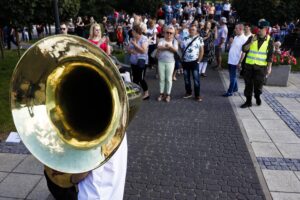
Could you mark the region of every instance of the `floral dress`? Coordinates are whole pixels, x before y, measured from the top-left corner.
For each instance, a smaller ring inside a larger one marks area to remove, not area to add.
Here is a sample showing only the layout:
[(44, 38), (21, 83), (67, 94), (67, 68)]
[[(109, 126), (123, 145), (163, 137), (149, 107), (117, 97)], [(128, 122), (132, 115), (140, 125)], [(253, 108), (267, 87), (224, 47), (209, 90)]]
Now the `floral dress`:
[(203, 39), (204, 37), (204, 53), (203, 57), (202, 62), (207, 62), (212, 63), (214, 61), (215, 57), (215, 53), (214, 40), (215, 40), (214, 36), (214, 32), (212, 31), (211, 30), (208, 34), (205, 30), (201, 30), (200, 33), (200, 35)]

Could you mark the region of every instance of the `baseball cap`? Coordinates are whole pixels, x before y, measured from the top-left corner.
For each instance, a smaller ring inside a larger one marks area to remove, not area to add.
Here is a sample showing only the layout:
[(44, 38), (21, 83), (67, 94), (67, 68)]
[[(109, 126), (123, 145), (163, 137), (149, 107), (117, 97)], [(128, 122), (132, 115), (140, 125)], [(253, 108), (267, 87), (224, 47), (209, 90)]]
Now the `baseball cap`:
[(258, 23), (258, 28), (260, 28), (269, 27), (270, 25), (270, 23), (268, 21), (264, 20), (260, 20)]
[(227, 23), (227, 19), (225, 17), (221, 17), (220, 21), (224, 23)]

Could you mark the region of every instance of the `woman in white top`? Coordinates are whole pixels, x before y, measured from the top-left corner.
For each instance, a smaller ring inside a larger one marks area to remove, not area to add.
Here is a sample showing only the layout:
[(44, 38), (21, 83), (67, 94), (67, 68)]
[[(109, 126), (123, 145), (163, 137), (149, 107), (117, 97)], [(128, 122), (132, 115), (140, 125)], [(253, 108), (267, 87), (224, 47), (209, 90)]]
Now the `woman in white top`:
[(172, 87), (172, 75), (174, 70), (175, 64), (174, 52), (175, 53), (176, 53), (178, 49), (178, 44), (176, 39), (174, 39), (175, 30), (173, 26), (167, 26), (164, 32), (165, 33), (164, 38), (163, 38), (159, 41), (157, 49), (158, 57), (159, 78), (160, 80), (160, 94), (157, 100), (161, 101), (165, 98), (165, 102), (170, 102), (171, 98), (170, 96)]
[(151, 53), (156, 49), (157, 31), (157, 30), (155, 26), (155, 20), (150, 19), (148, 22), (149, 22), (149, 28), (147, 30), (147, 34), (149, 46), (148, 49), (149, 66), (151, 68), (156, 64), (155, 61), (155, 59), (151, 57)]

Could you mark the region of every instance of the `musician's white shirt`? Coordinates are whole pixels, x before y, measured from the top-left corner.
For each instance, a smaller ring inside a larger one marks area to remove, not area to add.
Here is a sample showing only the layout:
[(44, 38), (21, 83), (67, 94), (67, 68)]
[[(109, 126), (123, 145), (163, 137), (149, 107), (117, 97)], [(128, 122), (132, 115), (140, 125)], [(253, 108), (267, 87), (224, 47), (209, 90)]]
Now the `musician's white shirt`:
[(107, 161), (104, 165), (90, 172), (88, 176), (82, 181), (78, 185), (79, 192), (78, 197), (79, 200), (94, 200), (98, 199), (103, 200), (122, 200), (123, 198), (125, 182), (127, 167), (127, 139), (125, 134), (124, 138), (117, 152), (113, 155), (111, 159)]

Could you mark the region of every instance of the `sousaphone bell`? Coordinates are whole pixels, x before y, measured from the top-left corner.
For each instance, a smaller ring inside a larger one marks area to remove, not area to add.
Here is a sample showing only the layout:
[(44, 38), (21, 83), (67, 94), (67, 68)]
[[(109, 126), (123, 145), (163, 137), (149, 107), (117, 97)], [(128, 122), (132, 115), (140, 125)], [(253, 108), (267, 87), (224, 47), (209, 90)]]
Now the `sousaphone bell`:
[[(89, 171), (102, 165), (112, 156), (119, 146), (124, 136), (126, 127), (141, 103), (141, 88), (133, 83), (124, 83), (117, 68), (108, 56), (97, 47), (81, 37), (66, 35), (56, 35), (40, 40), (26, 51), (19, 61), (13, 73), (11, 84), (11, 109), (16, 128), (24, 144), (35, 157), (46, 166), (46, 173), (53, 182), (62, 187), (71, 187), (70, 175)], [(56, 171), (67, 174), (57, 175)]]

